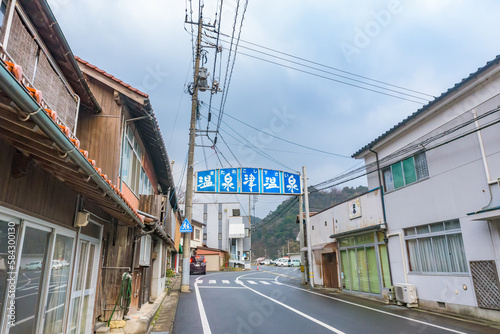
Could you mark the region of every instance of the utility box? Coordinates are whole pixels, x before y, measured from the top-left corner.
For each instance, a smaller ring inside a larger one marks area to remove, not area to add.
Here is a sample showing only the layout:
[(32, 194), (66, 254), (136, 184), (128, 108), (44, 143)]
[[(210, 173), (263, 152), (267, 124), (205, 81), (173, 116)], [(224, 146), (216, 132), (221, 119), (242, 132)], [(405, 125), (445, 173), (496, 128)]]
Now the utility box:
[(395, 297), (398, 305), (402, 305), (406, 304), (407, 307), (418, 307), (418, 300), (415, 285), (413, 284), (399, 283), (394, 285)]

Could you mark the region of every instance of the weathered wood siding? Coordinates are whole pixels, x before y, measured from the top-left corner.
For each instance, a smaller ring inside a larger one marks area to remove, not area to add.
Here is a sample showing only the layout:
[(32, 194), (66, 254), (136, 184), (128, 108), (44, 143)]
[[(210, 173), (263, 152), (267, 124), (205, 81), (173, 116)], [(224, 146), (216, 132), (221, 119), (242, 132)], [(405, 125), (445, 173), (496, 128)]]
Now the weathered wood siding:
[(77, 136), (80, 141), (80, 148), (89, 152), (89, 158), (96, 161), (96, 166), (101, 168), (103, 174), (107, 175), (108, 179), (112, 181), (115, 185), (119, 185), (119, 173), (121, 146), (121, 106), (117, 104), (114, 98), (114, 90), (89, 77), (87, 77), (90, 88), (96, 99), (102, 108), (102, 112), (97, 114), (81, 110), (77, 130)]
[(16, 150), (8, 143), (0, 139), (0, 175), (0, 204), (19, 210), (48, 221), (72, 228), (77, 200), (77, 194), (72, 189), (37, 165), (32, 161), (26, 171), (26, 175), (19, 178), (12, 178), (12, 163)]
[[(119, 295), (122, 279), (123, 272), (129, 272), (127, 267), (131, 267), (132, 263), (134, 247), (134, 228), (126, 226), (120, 226), (116, 224), (105, 224), (103, 236), (103, 267), (101, 270), (101, 275), (100, 288), (96, 306), (96, 316), (100, 316), (100, 321), (107, 321), (111, 315), (114, 306)], [(118, 320), (123, 318), (123, 310), (118, 307), (113, 315), (113, 320)], [(134, 307), (131, 304), (131, 313)]]

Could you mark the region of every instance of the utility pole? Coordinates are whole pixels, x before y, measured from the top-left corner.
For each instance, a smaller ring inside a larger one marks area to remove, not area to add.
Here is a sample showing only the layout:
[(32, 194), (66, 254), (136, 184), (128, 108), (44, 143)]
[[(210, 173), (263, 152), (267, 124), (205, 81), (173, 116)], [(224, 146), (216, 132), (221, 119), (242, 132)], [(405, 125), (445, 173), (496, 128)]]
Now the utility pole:
[[(185, 216), (191, 224), (192, 222), (192, 207), (193, 195), (194, 159), (196, 124), (196, 114), (198, 102), (198, 89), (199, 69), (201, 52), (202, 20), (202, 13), (200, 8), (199, 18), (197, 23), (198, 27), (194, 72), (194, 79), (192, 101), (192, 105), (189, 138), (189, 145), (187, 169), (186, 191), (185, 210)], [(184, 233), (183, 240), (183, 265), (181, 285), (181, 292), (189, 292), (190, 268), (190, 247), (191, 233)]]
[(305, 255), (303, 249), (305, 247), (304, 238), (303, 214), (303, 195), (299, 195), (299, 214), (300, 236), (300, 246), (301, 268), (301, 284), (304, 285), (306, 284), (306, 278)]
[(309, 215), (310, 215), (309, 210), (309, 196), (307, 184), (306, 168), (304, 165), (302, 168), (303, 172), (304, 190), (304, 198), (305, 214), (307, 234), (308, 263), (309, 275), (309, 279), (311, 288), (314, 288), (313, 277), (312, 255), (311, 242), (311, 229)]

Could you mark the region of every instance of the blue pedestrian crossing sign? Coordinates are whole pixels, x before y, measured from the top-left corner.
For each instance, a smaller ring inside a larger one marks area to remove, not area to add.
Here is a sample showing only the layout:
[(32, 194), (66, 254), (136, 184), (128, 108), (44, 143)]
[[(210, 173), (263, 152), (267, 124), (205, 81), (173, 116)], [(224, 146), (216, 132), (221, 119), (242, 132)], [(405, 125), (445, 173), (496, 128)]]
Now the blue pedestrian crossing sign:
[(193, 232), (193, 230), (192, 226), (187, 218), (186, 217), (182, 224), (180, 228), (180, 233), (189, 233)]

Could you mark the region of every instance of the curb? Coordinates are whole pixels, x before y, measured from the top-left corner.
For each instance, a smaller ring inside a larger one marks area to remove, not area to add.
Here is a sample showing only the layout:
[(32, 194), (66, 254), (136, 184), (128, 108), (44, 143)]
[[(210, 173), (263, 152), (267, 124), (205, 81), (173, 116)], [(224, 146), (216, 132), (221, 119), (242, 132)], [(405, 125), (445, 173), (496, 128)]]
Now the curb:
[(180, 291), (181, 283), (181, 276), (174, 276), (172, 286), (169, 290), (162, 302), (160, 307), (158, 311), (154, 317), (156, 320), (150, 326), (147, 333), (172, 333), (173, 326), (175, 318)]

